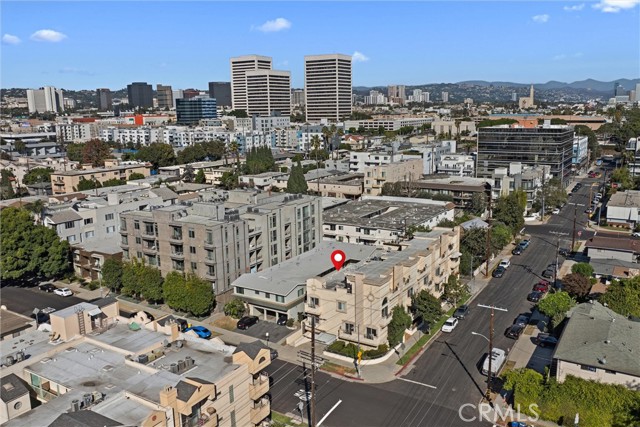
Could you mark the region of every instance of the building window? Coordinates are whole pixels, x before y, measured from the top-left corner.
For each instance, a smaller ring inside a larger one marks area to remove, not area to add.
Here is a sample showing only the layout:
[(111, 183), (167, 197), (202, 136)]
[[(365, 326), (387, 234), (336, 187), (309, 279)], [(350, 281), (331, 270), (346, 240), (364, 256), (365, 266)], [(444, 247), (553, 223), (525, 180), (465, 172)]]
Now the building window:
[(298, 297), (304, 296), (305, 293), (305, 289), (304, 288), (300, 288), (299, 290), (298, 288), (298, 294), (297, 292)]
[(192, 262), (190, 263), (191, 271), (195, 273), (197, 272), (197, 264), (196, 262)]
[(284, 303), (284, 296), (279, 295), (275, 295), (276, 302), (283, 303)]
[(127, 231), (127, 224), (125, 219), (121, 219), (120, 222), (122, 232), (123, 231)]
[(213, 266), (208, 266), (208, 275), (211, 276), (215, 276), (215, 267)]
[(310, 297), (309, 300), (309, 306), (310, 308), (314, 308), (319, 307), (319, 298), (315, 297)]
[(13, 405), (13, 407), (15, 410), (19, 410), (22, 406), (22, 402), (19, 401), (17, 402)]
[(137, 251), (137, 257), (138, 259), (142, 259), (142, 255), (143, 256), (141, 251)]
[(113, 220), (114, 218), (114, 213), (110, 213), (105, 215), (105, 220), (108, 221)]
[(135, 230), (139, 230), (140, 229), (140, 225), (139, 221), (135, 220), (137, 221), (134, 221), (134, 228)]
[(68, 242), (72, 243), (76, 241), (76, 239), (75, 235), (70, 235), (72, 236), (68, 236), (67, 239)]
[(254, 290), (255, 295), (259, 295), (260, 293), (260, 291), (256, 290)]
[(234, 401), (234, 390), (233, 385), (232, 383), (229, 387), (229, 399), (230, 403), (233, 403)]
[(265, 297), (266, 299), (270, 299), (270, 293), (265, 292)]
[(236, 289), (236, 293), (239, 294), (244, 294), (244, 288), (240, 287), (239, 287), (234, 288)]
[(94, 231), (89, 231), (85, 232), (85, 238), (90, 238), (94, 237)]
[(337, 311), (342, 312), (346, 312), (346, 302), (341, 301), (337, 301)]
[(129, 259), (129, 250), (123, 250), (123, 259)]
[(115, 226), (109, 226), (107, 227), (106, 228), (106, 232), (107, 234), (111, 234), (115, 232)]
[(136, 237), (135, 240), (136, 244), (141, 244), (142, 241), (140, 237)]
[(581, 365), (581, 369), (584, 370), (592, 372), (596, 372), (597, 370), (596, 368), (588, 365)]
[(195, 231), (193, 229), (189, 229), (188, 232), (189, 238), (195, 238)]
[(74, 222), (72, 221), (67, 221), (69, 222), (65, 222), (65, 229), (69, 229), (74, 228)]
[(190, 246), (189, 251), (190, 249), (190, 254), (196, 254), (196, 247), (192, 246)]
[(122, 236), (121, 237), (121, 244), (126, 245), (128, 245), (128, 236), (124, 235)]
[(355, 326), (351, 323), (344, 323), (343, 328), (343, 332), (346, 334), (350, 335), (354, 333)]
[(93, 222), (93, 218), (85, 218), (84, 221), (84, 225), (92, 224)]
[(235, 410), (232, 410), (230, 413), (230, 419), (231, 427), (236, 427), (236, 417)]
[(213, 232), (208, 230), (207, 229), (206, 235), (206, 239), (205, 243), (210, 244), (214, 243), (213, 242)]
[(372, 340), (376, 339), (377, 337), (377, 331), (375, 328), (371, 328), (367, 327), (366, 329), (366, 333), (365, 338)]

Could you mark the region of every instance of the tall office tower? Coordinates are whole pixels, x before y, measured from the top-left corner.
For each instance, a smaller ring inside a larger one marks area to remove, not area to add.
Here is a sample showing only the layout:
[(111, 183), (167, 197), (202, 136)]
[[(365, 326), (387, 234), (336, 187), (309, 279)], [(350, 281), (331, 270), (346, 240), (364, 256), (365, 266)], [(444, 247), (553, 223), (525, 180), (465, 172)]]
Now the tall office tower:
[(511, 101), (513, 102), (517, 102), (517, 94), (514, 90), (514, 92), (512, 92)]
[(428, 103), (430, 102), (430, 92), (423, 92), (423, 102)]
[(244, 56), (236, 57), (230, 59), (231, 75), (231, 86), (232, 108), (235, 110), (241, 110), (248, 111), (246, 78), (245, 75), (247, 71), (262, 70), (271, 70), (272, 64), (272, 58), (258, 55), (248, 55)]
[(173, 108), (173, 91), (171, 86), (163, 85), (158, 83), (156, 91), (158, 108), (163, 109), (169, 108), (167, 109)]
[(619, 83), (617, 82), (615, 83), (614, 84), (614, 96), (624, 96), (626, 95), (624, 87)]
[(153, 108), (153, 93), (152, 86), (144, 82), (135, 82), (127, 86), (128, 95), (128, 99), (129, 105), (135, 108)]
[(405, 93), (405, 86), (403, 85), (392, 85), (388, 86), (388, 96), (389, 100), (398, 103), (403, 103), (406, 98)]
[(177, 123), (183, 125), (197, 125), (201, 119), (212, 119), (217, 117), (216, 100), (207, 96), (198, 96), (193, 98), (182, 98), (176, 100), (176, 105)]
[(209, 96), (216, 99), (217, 106), (232, 106), (231, 97), (231, 82), (209, 82)]
[(110, 89), (106, 88), (98, 88), (97, 91), (97, 100), (98, 110), (104, 111), (111, 110), (113, 106), (112, 99), (112, 95)]
[(195, 89), (194, 89), (190, 88), (192, 89), (187, 89), (183, 90), (183, 94), (182, 98), (187, 99), (196, 98), (194, 97), (200, 96), (200, 91)]
[(449, 100), (449, 93), (445, 91), (443, 91), (442, 93), (441, 91), (441, 95), (442, 101), (443, 103), (447, 103)]
[(270, 116), (275, 110), (285, 117), (291, 114), (291, 95), (290, 72), (286, 71), (266, 70), (255, 70), (253, 71), (246, 71), (245, 75), (246, 81), (247, 107), (247, 114), (250, 116), (256, 115), (265, 116)]
[(28, 89), (27, 92), (27, 97), (29, 113), (55, 112), (56, 113), (64, 111), (64, 100), (63, 91), (51, 86), (46, 86), (38, 90)]
[(306, 120), (311, 121), (318, 121), (322, 119), (327, 119), (333, 121), (339, 121), (350, 116), (352, 112), (352, 59), (350, 55), (334, 54), (320, 55), (305, 56), (305, 92)]
[(304, 89), (292, 89), (292, 104), (296, 106), (301, 106), (305, 105), (305, 93)]

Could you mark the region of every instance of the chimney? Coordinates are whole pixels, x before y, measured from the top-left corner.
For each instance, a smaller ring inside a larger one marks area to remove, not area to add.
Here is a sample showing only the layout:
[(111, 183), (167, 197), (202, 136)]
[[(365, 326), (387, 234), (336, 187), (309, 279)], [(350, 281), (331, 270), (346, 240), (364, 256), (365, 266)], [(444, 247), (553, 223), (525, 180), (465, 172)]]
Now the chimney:
[(171, 330), (171, 342), (175, 342), (178, 339), (179, 335), (179, 330), (178, 323), (176, 322), (172, 322), (170, 326)]
[(177, 405), (177, 389), (171, 386), (165, 386), (160, 393), (160, 405), (164, 407), (170, 407), (175, 409)]

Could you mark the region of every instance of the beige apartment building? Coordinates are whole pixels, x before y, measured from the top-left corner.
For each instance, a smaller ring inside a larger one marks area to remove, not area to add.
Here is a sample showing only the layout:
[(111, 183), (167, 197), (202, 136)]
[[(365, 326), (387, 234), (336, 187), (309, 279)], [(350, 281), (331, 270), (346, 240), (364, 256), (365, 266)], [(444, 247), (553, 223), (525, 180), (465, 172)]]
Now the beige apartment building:
[[(332, 197), (355, 200), (362, 196), (364, 183), (364, 174), (354, 173), (347, 173), (319, 179), (319, 184), (320, 194), (324, 197)], [(309, 189), (317, 192), (318, 186), (318, 179), (308, 181)]]
[(217, 296), (231, 290), (231, 283), (242, 274), (259, 271), (312, 249), (321, 241), (322, 215), (321, 198), (304, 195), (274, 194), (252, 190), (229, 191), (226, 202), (197, 202), (190, 205), (174, 205), (141, 211), (132, 211), (121, 214), (121, 244), (124, 260), (136, 258), (159, 268), (164, 276), (172, 271), (191, 272), (211, 282)]
[(398, 305), (406, 309), (411, 305), (411, 296), (425, 289), (438, 298), (443, 292), (443, 287), (449, 276), (458, 274), (460, 257), (459, 246), (460, 228), (450, 229), (436, 229), (427, 233), (417, 233), (413, 239), (395, 246), (396, 250), (381, 249), (365, 259), (355, 259), (346, 252), (347, 262), (339, 272), (334, 270), (308, 279), (306, 288), (307, 298), (305, 305), (306, 319), (304, 325), (305, 332), (309, 332), (311, 317), (315, 318), (317, 333), (327, 333), (338, 339), (373, 348), (388, 343), (387, 330), (393, 308)]
[(64, 194), (76, 191), (81, 180), (94, 180), (102, 184), (107, 180), (116, 179), (121, 179), (128, 180), (132, 173), (140, 173), (146, 177), (150, 176), (151, 164), (136, 163), (134, 164), (122, 164), (110, 167), (74, 170), (66, 172), (55, 172), (51, 174), (51, 185), (53, 194)]
[[(258, 341), (228, 347), (220, 339), (204, 340), (179, 331), (178, 324), (169, 317), (152, 321), (118, 317), (118, 302), (114, 299), (105, 299), (93, 304), (82, 303), (52, 314), (52, 332), (34, 331), (29, 334), (19, 357), (11, 366), (3, 368), (2, 384), (12, 384), (17, 392), (2, 394), (3, 404), (21, 410), (0, 411), (6, 426), (59, 426), (82, 425), (104, 426), (119, 425), (151, 427), (172, 427), (265, 426), (271, 409), (269, 398), (269, 375), (265, 370), (271, 362), (269, 349)], [(2, 342), (3, 354), (15, 353), (16, 344)], [(37, 399), (41, 404), (32, 408), (29, 395)], [(162, 332), (160, 325), (168, 326), (169, 332)], [(99, 318), (100, 328), (92, 326)]]
[(405, 159), (400, 161), (384, 164), (371, 166), (367, 166), (364, 172), (365, 176), (364, 185), (364, 194), (374, 196), (382, 194), (382, 189), (385, 183), (404, 182), (410, 182), (421, 178), (424, 166), (422, 159)]

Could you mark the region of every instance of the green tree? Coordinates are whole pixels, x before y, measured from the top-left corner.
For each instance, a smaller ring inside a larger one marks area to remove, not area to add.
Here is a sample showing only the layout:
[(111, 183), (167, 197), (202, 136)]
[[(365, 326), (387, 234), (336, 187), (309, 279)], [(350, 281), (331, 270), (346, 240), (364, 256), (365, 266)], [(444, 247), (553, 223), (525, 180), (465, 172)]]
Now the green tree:
[(587, 126), (583, 125), (575, 125), (574, 130), (577, 135), (586, 136), (588, 137), (588, 148), (590, 152), (590, 158), (593, 159), (600, 157), (601, 151), (596, 134), (592, 129)]
[(21, 139), (16, 139), (14, 145), (15, 150), (20, 154), (23, 155), (26, 153), (26, 143)]
[(207, 152), (202, 144), (195, 144), (186, 147), (180, 151), (177, 156), (177, 164), (186, 164), (200, 161), (204, 160), (207, 156)]
[(308, 186), (305, 178), (303, 172), (300, 162), (295, 166), (293, 166), (289, 177), (287, 183), (287, 187), (286, 192), (293, 194), (304, 194), (307, 192)]
[(58, 277), (69, 270), (69, 245), (67, 241), (60, 240), (55, 231), (42, 225), (35, 225), (31, 213), (24, 209), (10, 207), (2, 210), (0, 217), (0, 227), (2, 231), (0, 238), (0, 279), (5, 280), (26, 279), (32, 277), (39, 277), (47, 279)]
[(12, 172), (7, 169), (3, 169), (0, 173), (0, 200), (5, 200), (12, 199), (16, 196), (15, 192), (13, 188), (13, 182), (15, 178)]
[(242, 317), (246, 311), (245, 306), (243, 301), (235, 297), (234, 299), (225, 304), (223, 310), (225, 315), (238, 319)]
[(625, 166), (620, 168), (615, 169), (611, 174), (611, 178), (612, 182), (618, 183), (618, 189), (622, 190), (635, 189), (635, 183), (630, 173), (628, 168)]
[(534, 404), (539, 405), (544, 391), (544, 377), (539, 373), (532, 369), (524, 368), (509, 370), (504, 376), (504, 383), (503, 388), (509, 391), (513, 391), (514, 401), (514, 405), (518, 405), (525, 410), (528, 410), (530, 404)]
[(613, 311), (624, 316), (631, 316), (640, 317), (640, 275), (629, 279), (619, 280), (613, 281), (606, 291), (599, 299), (602, 304), (606, 304)]
[(111, 179), (104, 181), (101, 185), (101, 187), (112, 187), (114, 186), (125, 185), (127, 180), (115, 178), (111, 178)]
[(144, 261), (135, 258), (123, 264), (122, 275), (122, 293), (133, 297), (145, 299), (150, 302), (158, 302), (162, 300), (162, 284), (163, 280), (160, 271), (153, 267), (145, 265)]
[(146, 177), (141, 173), (133, 172), (135, 173), (130, 174), (128, 178), (129, 181), (144, 179)]
[(499, 254), (501, 250), (511, 242), (512, 237), (512, 233), (509, 227), (502, 223), (497, 222), (492, 225), (491, 230), (491, 244), (492, 254), (495, 255)]
[(444, 285), (444, 291), (443, 295), (447, 300), (452, 301), (454, 306), (457, 306), (458, 302), (459, 302), (469, 295), (469, 290), (468, 286), (460, 281), (456, 275), (450, 275), (447, 281)]
[(225, 172), (224, 172), (220, 179), (220, 183), (221, 187), (227, 190), (229, 190), (234, 189), (238, 187), (238, 176), (236, 173), (227, 171)]
[(26, 205), (25, 208), (30, 212), (36, 215), (36, 223), (42, 224), (44, 219), (44, 212), (46, 208), (46, 203), (42, 199), (38, 199), (33, 202)]
[(111, 149), (108, 143), (105, 142), (98, 139), (91, 139), (85, 143), (82, 152), (82, 159), (83, 163), (87, 164), (91, 164), (93, 167), (104, 166), (104, 162), (106, 158), (110, 157), (111, 153)]
[(503, 223), (511, 230), (511, 234), (514, 236), (524, 227), (524, 209), (521, 203), (520, 196), (516, 191), (510, 194), (499, 198), (493, 210), (493, 219)]
[(394, 347), (400, 343), (401, 343), (404, 335), (404, 331), (411, 326), (412, 319), (410, 315), (406, 312), (402, 306), (396, 305), (392, 311), (392, 317), (388, 327), (388, 331), (387, 331), (389, 347)]
[(32, 185), (40, 183), (49, 183), (51, 174), (55, 170), (48, 168), (35, 168), (26, 173), (22, 180), (23, 184), (28, 185)]
[(199, 169), (195, 176), (194, 182), (198, 184), (205, 184), (206, 182), (206, 177), (203, 169)]
[(154, 143), (147, 146), (141, 147), (136, 154), (136, 159), (138, 160), (152, 163), (154, 169), (156, 170), (160, 167), (171, 166), (176, 164), (176, 158), (172, 145), (161, 143)]
[(187, 307), (185, 288), (186, 279), (184, 275), (177, 271), (171, 271), (166, 276), (162, 287), (164, 300), (172, 309), (182, 311)]
[(83, 162), (83, 153), (85, 144), (77, 143), (71, 143), (66, 146), (66, 152), (67, 158), (71, 161)]
[(237, 109), (232, 111), (226, 114), (229, 116), (234, 116), (238, 118), (248, 118), (248, 115), (246, 111), (245, 110)]
[(487, 199), (486, 194), (482, 193), (473, 193), (470, 203), (469, 208), (472, 214), (478, 216), (482, 215), (486, 211), (487, 205)]
[(421, 317), (423, 321), (431, 325), (435, 323), (443, 313), (441, 306), (440, 301), (427, 290), (423, 289), (418, 293), (413, 295), (412, 300), (412, 308), (417, 317)]
[(566, 314), (577, 302), (566, 292), (561, 292), (556, 292), (548, 295), (538, 303), (538, 308), (541, 313), (551, 318), (552, 324), (554, 327), (559, 325), (566, 316)]
[(120, 260), (113, 258), (108, 258), (104, 263), (102, 267), (102, 280), (104, 285), (110, 289), (115, 292), (119, 291), (122, 287), (123, 264)]
[(182, 180), (185, 182), (189, 183), (193, 182), (194, 178), (195, 178), (195, 174), (193, 166), (191, 164), (187, 164), (184, 169), (184, 172), (182, 176)]
[[(465, 231), (460, 240), (460, 248), (462, 253), (467, 254), (480, 260), (484, 260), (486, 257), (486, 251), (487, 229), (479, 227), (474, 227)], [(469, 269), (465, 269), (463, 273), (467, 273)]]
[(215, 301), (211, 285), (210, 283), (193, 274), (189, 274), (185, 276), (175, 271), (168, 274), (162, 287), (162, 292), (167, 303), (172, 309), (188, 312), (197, 317), (208, 315), (214, 307)]
[(589, 279), (581, 274), (571, 273), (563, 277), (562, 281), (564, 289), (567, 292), (580, 300), (587, 296), (590, 292), (591, 286)]
[(562, 206), (566, 202), (568, 197), (565, 189), (563, 188), (559, 179), (554, 177), (542, 185), (542, 188), (537, 191), (533, 205), (534, 210), (540, 210), (542, 206), (542, 202), (544, 198), (545, 209)]
[(78, 184), (77, 188), (74, 189), (77, 191), (84, 191), (91, 190), (97, 188), (101, 188), (102, 184), (98, 181), (93, 179), (87, 179), (81, 178)]
[(581, 275), (588, 278), (592, 277), (592, 276), (594, 272), (594, 268), (588, 263), (581, 262), (573, 265), (571, 269), (572, 273), (580, 274)]

